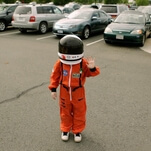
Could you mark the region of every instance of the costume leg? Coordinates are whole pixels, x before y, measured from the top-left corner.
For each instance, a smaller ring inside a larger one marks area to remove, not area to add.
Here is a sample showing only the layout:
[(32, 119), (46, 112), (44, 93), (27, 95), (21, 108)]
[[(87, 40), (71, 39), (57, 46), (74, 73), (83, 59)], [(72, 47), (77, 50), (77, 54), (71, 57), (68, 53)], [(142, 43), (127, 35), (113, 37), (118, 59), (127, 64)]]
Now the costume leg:
[(83, 88), (78, 88), (73, 94), (73, 99), (75, 100), (72, 100), (73, 108), (73, 121), (72, 132), (76, 134), (77, 133), (79, 133), (83, 131), (86, 125), (86, 102), (84, 88), (82, 87)]
[(71, 130), (73, 117), (72, 112), (72, 105), (69, 99), (69, 94), (67, 90), (65, 88), (61, 87), (60, 92), (60, 120), (61, 118), (60, 127), (61, 131), (65, 132), (69, 132)]

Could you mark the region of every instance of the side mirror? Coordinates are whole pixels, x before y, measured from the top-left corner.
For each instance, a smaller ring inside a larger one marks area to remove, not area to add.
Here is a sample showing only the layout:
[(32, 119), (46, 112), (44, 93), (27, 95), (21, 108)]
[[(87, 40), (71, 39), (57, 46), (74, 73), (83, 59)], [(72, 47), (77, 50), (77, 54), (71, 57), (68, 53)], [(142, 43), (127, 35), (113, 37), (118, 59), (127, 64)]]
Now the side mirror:
[(8, 14), (12, 13), (12, 10), (8, 10), (7, 13)]

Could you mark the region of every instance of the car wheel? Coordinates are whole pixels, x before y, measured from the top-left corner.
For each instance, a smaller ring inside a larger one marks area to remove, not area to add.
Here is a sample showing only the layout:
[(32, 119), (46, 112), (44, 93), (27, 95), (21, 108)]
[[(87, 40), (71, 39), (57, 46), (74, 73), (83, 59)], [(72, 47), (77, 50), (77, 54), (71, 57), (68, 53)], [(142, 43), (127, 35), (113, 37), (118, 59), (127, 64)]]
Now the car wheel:
[(83, 37), (84, 39), (88, 39), (90, 35), (90, 28), (87, 26), (86, 26), (83, 31)]
[(6, 29), (6, 25), (4, 21), (0, 21), (0, 31), (4, 31)]
[(25, 29), (21, 28), (18, 30), (22, 33), (26, 33), (28, 31)]
[(58, 35), (57, 36), (58, 38), (62, 38), (64, 36)]
[(144, 34), (143, 37), (141, 44), (139, 45), (142, 47), (143, 47), (145, 43), (146, 38)]
[(42, 22), (41, 24), (40, 22), (39, 31), (41, 34), (45, 34), (47, 32), (48, 28), (46, 23), (44, 22)]

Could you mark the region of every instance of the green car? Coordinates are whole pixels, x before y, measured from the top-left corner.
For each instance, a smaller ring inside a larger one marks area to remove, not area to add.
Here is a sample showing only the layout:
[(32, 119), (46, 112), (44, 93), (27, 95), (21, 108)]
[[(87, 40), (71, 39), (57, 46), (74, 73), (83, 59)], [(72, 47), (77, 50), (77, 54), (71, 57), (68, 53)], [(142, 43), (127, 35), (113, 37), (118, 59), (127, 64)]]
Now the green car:
[(70, 13), (68, 17), (66, 18), (61, 19), (56, 22), (53, 26), (53, 34), (54, 34), (59, 37), (62, 36), (68, 35), (69, 34), (73, 34), (85, 39), (88, 39), (90, 35), (94, 33), (98, 33), (98, 34), (103, 31), (106, 27), (106, 26), (112, 22), (111, 18), (108, 14), (101, 10), (92, 8), (87, 8), (83, 9), (75, 10), (74, 12)]
[(104, 39), (106, 43), (111, 43), (115, 42), (122, 43), (136, 44), (140, 46), (143, 46), (145, 42), (146, 38), (150, 37), (151, 33), (151, 21), (148, 14), (145, 14), (141, 12), (133, 10), (129, 10), (123, 12), (116, 18), (114, 22), (113, 22), (107, 26), (104, 32)]

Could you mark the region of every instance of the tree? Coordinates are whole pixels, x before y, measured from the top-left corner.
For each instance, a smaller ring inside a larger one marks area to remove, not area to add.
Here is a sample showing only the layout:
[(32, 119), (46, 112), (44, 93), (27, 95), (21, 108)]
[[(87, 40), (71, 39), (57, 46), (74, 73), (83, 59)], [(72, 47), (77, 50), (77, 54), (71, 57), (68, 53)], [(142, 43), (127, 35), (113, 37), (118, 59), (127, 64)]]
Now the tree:
[(120, 0), (120, 3), (127, 4), (128, 4), (128, 0)]
[(60, 0), (62, 1), (58, 0), (53, 0), (54, 4), (57, 5), (65, 5), (67, 3), (71, 2), (71, 0)]
[(128, 2), (128, 0), (104, 0), (104, 3), (107, 4), (113, 4), (122, 3), (125, 4), (123, 3), (127, 4)]
[(3, 2), (7, 3), (5, 4), (14, 3), (14, 0), (3, 0)]
[(142, 6), (149, 5), (149, 0), (136, 0), (136, 5), (138, 6)]
[(107, 4), (115, 4), (120, 3), (120, 0), (104, 0), (104, 3)]

